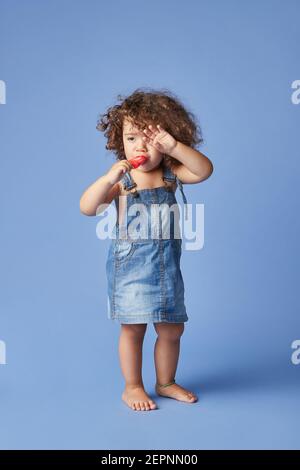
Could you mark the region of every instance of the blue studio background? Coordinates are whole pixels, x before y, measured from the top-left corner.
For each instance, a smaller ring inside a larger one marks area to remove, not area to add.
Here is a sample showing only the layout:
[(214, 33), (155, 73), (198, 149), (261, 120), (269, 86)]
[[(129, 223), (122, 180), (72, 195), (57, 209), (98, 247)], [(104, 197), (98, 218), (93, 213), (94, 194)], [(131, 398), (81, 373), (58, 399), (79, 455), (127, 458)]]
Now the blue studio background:
[[(0, 339), (6, 346), (6, 364), (0, 365), (0, 449), (254, 449), (299, 448), (299, 400), (300, 366), (291, 362), (293, 341), (300, 338), (298, 283), (299, 279), (299, 139), (300, 105), (292, 101), (292, 83), (300, 78), (298, 53), (300, 1), (263, 0), (247, 1), (231, 0), (141, 1), (59, 0), (0, 0), (0, 78), (6, 85), (6, 103), (0, 105), (1, 262)], [(177, 381), (199, 394), (199, 403), (191, 405), (156, 397), (153, 352), (155, 337), (153, 326), (149, 324), (145, 340), (143, 370), (145, 386), (160, 408), (154, 412), (132, 412), (121, 400), (123, 385), (118, 356), (119, 325), (107, 319), (105, 264), (109, 240), (100, 240), (96, 234), (97, 217), (86, 217), (79, 212), (79, 200), (83, 190), (105, 172), (114, 162), (113, 154), (105, 149), (106, 140), (95, 128), (98, 115), (116, 102), (117, 94), (128, 94), (138, 87), (166, 88), (175, 93), (198, 118), (206, 142), (198, 148), (212, 160), (215, 172), (207, 181), (184, 187), (189, 202), (205, 204), (205, 238), (203, 250), (182, 252), (182, 267), (186, 288), (186, 303), (189, 319), (182, 339)]]

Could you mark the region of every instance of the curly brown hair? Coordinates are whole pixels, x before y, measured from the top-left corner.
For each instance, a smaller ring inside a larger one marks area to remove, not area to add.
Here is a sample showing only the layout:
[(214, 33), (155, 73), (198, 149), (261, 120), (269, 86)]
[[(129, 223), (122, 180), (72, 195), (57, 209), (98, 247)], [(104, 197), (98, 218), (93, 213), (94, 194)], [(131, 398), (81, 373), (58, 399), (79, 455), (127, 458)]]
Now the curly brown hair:
[[(107, 139), (106, 149), (114, 152), (117, 160), (126, 159), (123, 143), (123, 123), (125, 118), (130, 120), (140, 131), (150, 124), (155, 125), (158, 123), (177, 140), (193, 148), (197, 145), (203, 142), (201, 129), (193, 113), (187, 110), (177, 97), (168, 90), (155, 90), (147, 88), (138, 88), (130, 95), (126, 97), (118, 94), (116, 98), (122, 102), (108, 108), (106, 113), (100, 115), (97, 122), (96, 129), (102, 132)], [(166, 161), (170, 166), (180, 164), (177, 160), (168, 155), (164, 155)]]

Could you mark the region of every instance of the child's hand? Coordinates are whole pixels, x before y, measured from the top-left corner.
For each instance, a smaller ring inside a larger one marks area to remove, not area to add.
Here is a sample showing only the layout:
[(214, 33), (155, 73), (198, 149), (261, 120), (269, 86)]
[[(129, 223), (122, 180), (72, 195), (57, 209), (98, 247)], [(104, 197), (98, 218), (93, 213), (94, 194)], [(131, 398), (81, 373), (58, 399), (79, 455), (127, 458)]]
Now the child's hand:
[(112, 165), (111, 169), (105, 175), (110, 184), (112, 185), (116, 183), (121, 180), (125, 172), (129, 171), (133, 168), (132, 167), (128, 161), (124, 159)]
[(151, 125), (149, 125), (148, 128), (144, 129), (145, 137), (142, 139), (147, 143), (152, 146), (160, 152), (170, 155), (174, 149), (177, 143), (176, 139), (166, 131), (158, 124), (156, 129)]

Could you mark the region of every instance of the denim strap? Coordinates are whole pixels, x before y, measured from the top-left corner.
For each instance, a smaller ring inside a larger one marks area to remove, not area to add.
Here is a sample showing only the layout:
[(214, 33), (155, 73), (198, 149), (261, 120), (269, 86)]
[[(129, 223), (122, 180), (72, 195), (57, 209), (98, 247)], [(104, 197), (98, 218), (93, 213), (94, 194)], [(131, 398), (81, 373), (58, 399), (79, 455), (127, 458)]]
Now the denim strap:
[(133, 181), (133, 180), (130, 174), (130, 172), (125, 172), (124, 176), (123, 176), (121, 181), (122, 181), (123, 186), (125, 190), (129, 190), (132, 189), (138, 185)]
[(184, 206), (185, 220), (189, 219), (188, 218), (187, 205), (187, 199), (184, 193), (183, 188), (182, 182), (176, 177), (176, 181), (179, 187), (180, 191), (182, 195), (183, 203), (184, 201)]
[(163, 178), (165, 181), (172, 182), (176, 182), (177, 183), (181, 193), (184, 204), (184, 208), (185, 218), (186, 220), (188, 218), (187, 207), (187, 199), (184, 193), (182, 183), (177, 176), (173, 173), (171, 169), (165, 165), (163, 165)]

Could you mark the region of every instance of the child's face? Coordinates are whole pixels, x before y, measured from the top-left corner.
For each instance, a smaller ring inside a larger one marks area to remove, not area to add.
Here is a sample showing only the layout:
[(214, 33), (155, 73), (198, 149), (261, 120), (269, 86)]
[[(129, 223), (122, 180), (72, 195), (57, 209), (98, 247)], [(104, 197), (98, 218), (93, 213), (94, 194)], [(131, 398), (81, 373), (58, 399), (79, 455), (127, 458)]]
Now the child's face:
[(158, 166), (162, 160), (163, 154), (156, 149), (152, 146), (143, 140), (145, 133), (141, 131), (137, 128), (127, 119), (125, 119), (123, 125), (123, 142), (125, 153), (127, 160), (143, 154), (148, 157), (147, 161), (142, 165), (139, 166), (136, 170), (144, 172), (150, 171)]

